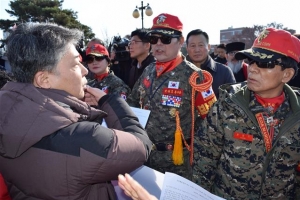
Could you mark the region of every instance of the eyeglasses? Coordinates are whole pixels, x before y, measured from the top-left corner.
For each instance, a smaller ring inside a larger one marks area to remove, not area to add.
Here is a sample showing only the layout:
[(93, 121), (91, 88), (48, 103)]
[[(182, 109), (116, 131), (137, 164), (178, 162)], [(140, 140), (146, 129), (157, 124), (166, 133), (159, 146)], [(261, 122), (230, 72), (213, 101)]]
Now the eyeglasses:
[(105, 59), (105, 57), (103, 56), (89, 56), (86, 58), (86, 62), (89, 64), (93, 63), (96, 59), (97, 62), (99, 62)]
[(157, 44), (159, 38), (160, 40), (163, 44), (170, 44), (172, 40), (172, 38), (179, 38), (179, 37), (163, 36), (149, 36), (149, 40), (150, 44)]
[(284, 68), (284, 65), (280, 62), (276, 60), (271, 61), (267, 62), (259, 62), (248, 58), (249, 64), (249, 66), (255, 63), (256, 63), (256, 65), (260, 68), (267, 68), (272, 69), (277, 65), (278, 65)]
[(134, 45), (139, 42), (143, 42), (144, 41), (139, 41), (133, 40), (129, 42), (128, 45), (128, 46), (133, 45)]
[(233, 56), (239, 51), (230, 51), (232, 52), (228, 52), (228, 55)]

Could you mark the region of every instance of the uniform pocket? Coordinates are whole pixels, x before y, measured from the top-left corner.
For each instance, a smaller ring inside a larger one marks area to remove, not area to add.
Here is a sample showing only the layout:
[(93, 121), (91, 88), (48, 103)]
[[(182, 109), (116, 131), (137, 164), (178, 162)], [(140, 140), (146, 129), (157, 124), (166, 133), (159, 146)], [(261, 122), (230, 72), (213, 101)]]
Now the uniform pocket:
[(237, 130), (237, 131), (232, 132), (227, 134), (227, 135), (224, 139), (225, 144), (224, 145), (224, 158), (222, 159), (228, 160), (232, 166), (239, 166), (235, 168), (237, 169), (235, 170), (242, 170), (241, 172), (242, 174), (244, 169), (249, 169), (250, 165), (250, 163), (254, 164), (262, 161), (262, 155), (264, 151), (264, 150), (260, 149), (262, 148), (262, 142), (261, 140), (256, 138), (254, 134), (250, 133), (245, 133), (242, 131)]

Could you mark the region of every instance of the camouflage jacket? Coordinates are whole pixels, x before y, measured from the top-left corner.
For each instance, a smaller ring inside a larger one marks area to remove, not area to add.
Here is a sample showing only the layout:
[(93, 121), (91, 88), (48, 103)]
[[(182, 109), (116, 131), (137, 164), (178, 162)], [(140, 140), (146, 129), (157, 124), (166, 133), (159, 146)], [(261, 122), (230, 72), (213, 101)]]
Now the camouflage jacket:
[(213, 106), (201, 126), (195, 139), (202, 138), (195, 143), (195, 162), (193, 177), (194, 181), (206, 189), (219, 196), (229, 199), (298, 199), (296, 195), (299, 189), (300, 161), (300, 91), (294, 91), (287, 85), (284, 86), (285, 100), (274, 114), (283, 118), (280, 125), (276, 127), (275, 134), (270, 151), (266, 152), (266, 144), (261, 130), (254, 114), (255, 106), (255, 99), (253, 93), (247, 89), (247, 86), (241, 87), (241, 84), (227, 84), (220, 87), (220, 96), (217, 102)]
[(128, 95), (130, 94), (131, 90), (119, 77), (115, 76), (113, 72), (111, 71), (110, 71), (108, 76), (103, 79), (104, 80), (98, 81), (100, 80), (94, 79), (90, 80), (88, 83), (89, 86), (98, 88), (102, 90), (108, 94), (119, 94), (122, 98), (126, 100)]
[[(131, 94), (127, 100), (130, 106), (152, 110), (146, 128), (148, 134), (153, 143), (174, 143), (174, 135), (176, 128), (175, 112), (179, 110), (180, 123), (185, 139), (190, 139), (192, 119), (191, 108), (191, 102), (192, 88), (189, 82), (189, 78), (194, 71), (198, 71), (200, 77), (199, 82), (203, 80), (201, 69), (198, 68), (183, 57), (183, 61), (171, 71), (165, 73), (158, 77), (157, 76), (155, 63), (151, 63), (144, 71), (134, 86)], [(176, 173), (185, 177), (191, 179), (192, 173), (191, 167), (189, 163), (189, 152), (184, 148), (184, 162), (183, 166), (174, 166), (172, 159), (172, 151), (152, 151), (149, 161), (148, 166), (162, 172), (168, 171), (171, 172)], [(194, 109), (196, 117), (198, 111)], [(182, 91), (181, 94), (176, 92)]]

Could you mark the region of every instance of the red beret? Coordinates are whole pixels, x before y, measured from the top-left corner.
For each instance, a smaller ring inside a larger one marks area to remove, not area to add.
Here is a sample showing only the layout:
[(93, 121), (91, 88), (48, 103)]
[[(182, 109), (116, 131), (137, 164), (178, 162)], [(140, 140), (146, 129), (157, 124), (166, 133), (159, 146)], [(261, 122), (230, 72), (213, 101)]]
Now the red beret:
[(299, 39), (294, 36), (288, 31), (271, 28), (268, 28), (263, 31), (260, 34), (255, 40), (251, 49), (244, 50), (239, 52), (235, 54), (236, 59), (240, 60), (248, 57), (254, 60), (261, 62), (268, 62), (286, 56), (294, 59), (298, 64), (300, 59), (300, 43)]
[(158, 16), (153, 19), (153, 25), (150, 32), (148, 33), (152, 34), (155, 33), (164, 35), (173, 36), (180, 36), (182, 35), (182, 31), (183, 25), (179, 18), (176, 16), (170, 14), (164, 13), (160, 14)]
[(103, 45), (99, 44), (96, 44), (86, 49), (86, 55), (104, 56), (109, 56), (109, 54), (107, 50)]

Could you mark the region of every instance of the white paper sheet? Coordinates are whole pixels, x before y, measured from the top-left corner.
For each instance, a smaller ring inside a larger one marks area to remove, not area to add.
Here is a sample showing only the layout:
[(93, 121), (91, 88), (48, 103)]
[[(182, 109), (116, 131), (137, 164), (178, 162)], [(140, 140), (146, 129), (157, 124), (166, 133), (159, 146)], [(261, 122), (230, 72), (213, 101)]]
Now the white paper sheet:
[[(133, 107), (131, 107), (132, 110), (138, 118), (140, 123), (144, 129), (146, 127), (148, 119), (150, 115), (150, 110), (146, 110)], [(104, 119), (103, 120), (103, 121), (101, 125), (107, 127), (107, 125)]]
[(132, 111), (135, 113), (138, 118), (140, 123), (143, 127), (144, 128), (146, 127), (148, 119), (150, 115), (150, 110), (141, 109), (139, 108), (131, 107)]
[(223, 198), (217, 196), (213, 194), (212, 194), (198, 185), (189, 180), (186, 179), (176, 174), (172, 173), (166, 172), (164, 177), (164, 181), (160, 198), (160, 200), (180, 200), (184, 199), (189, 200), (223, 200)]
[[(182, 177), (176, 174), (167, 172), (164, 174), (150, 168), (146, 166), (142, 166), (129, 174), (145, 188), (148, 192), (156, 197), (161, 200), (205, 200), (226, 200), (222, 198), (210, 193), (198, 185), (189, 180)], [(116, 180), (111, 182), (114, 186), (118, 199), (119, 200), (131, 200), (131, 198), (127, 197), (122, 189), (118, 185), (118, 181)]]

